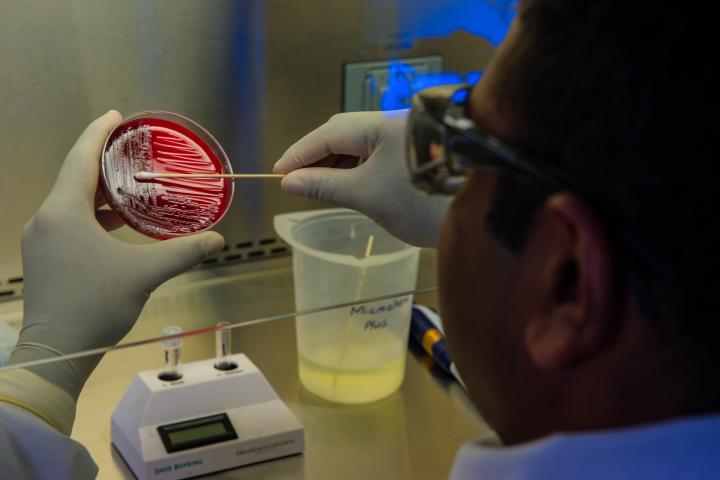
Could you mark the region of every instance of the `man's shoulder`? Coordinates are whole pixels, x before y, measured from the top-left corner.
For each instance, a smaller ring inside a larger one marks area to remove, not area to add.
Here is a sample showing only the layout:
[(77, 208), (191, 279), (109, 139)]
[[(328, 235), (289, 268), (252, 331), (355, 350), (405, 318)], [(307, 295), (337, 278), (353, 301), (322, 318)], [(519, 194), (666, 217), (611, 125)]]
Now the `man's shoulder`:
[(554, 479), (626, 479), (649, 478), (657, 479), (694, 478), (720, 478), (720, 414), (676, 419), (665, 422), (599, 431), (556, 434), (543, 439), (511, 447), (489, 447), (487, 440), (465, 445), (458, 454), (451, 475), (452, 480), (473, 478)]

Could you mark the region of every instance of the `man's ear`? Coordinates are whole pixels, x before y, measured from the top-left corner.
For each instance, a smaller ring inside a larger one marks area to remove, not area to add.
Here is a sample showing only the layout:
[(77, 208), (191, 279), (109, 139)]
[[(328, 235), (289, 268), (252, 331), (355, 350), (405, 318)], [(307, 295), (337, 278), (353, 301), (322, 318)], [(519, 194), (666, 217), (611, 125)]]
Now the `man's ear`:
[(577, 196), (563, 193), (549, 196), (540, 208), (528, 236), (524, 254), (537, 256), (527, 264), (531, 270), (524, 273), (535, 277), (537, 289), (533, 298), (534, 304), (524, 331), (525, 348), (535, 367), (546, 370), (558, 370), (589, 358), (603, 347), (614, 330), (618, 298), (615, 283), (614, 256), (606, 232), (596, 215)]

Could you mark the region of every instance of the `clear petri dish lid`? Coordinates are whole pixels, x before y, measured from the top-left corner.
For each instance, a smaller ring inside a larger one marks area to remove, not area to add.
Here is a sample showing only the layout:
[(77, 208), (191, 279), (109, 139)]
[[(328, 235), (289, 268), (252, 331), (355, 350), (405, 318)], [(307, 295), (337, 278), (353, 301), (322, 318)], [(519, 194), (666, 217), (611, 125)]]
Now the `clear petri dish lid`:
[(132, 228), (146, 235), (159, 239), (166, 239), (200, 232), (211, 228), (221, 220), (229, 208), (232, 200), (234, 186), (232, 179), (214, 178), (157, 178), (150, 181), (136, 181), (135, 174), (139, 172), (207, 174), (232, 173), (230, 161), (218, 141), (205, 129), (195, 122), (181, 115), (165, 111), (145, 111), (129, 116), (110, 133), (103, 148), (101, 162), (101, 184), (110, 207)]

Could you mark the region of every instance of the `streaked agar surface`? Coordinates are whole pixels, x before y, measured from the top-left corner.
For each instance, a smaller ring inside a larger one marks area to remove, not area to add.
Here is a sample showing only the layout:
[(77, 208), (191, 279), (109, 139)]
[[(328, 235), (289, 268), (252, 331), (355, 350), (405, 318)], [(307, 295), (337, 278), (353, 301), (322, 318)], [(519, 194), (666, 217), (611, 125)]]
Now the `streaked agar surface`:
[[(209, 228), (220, 220), (228, 208), (232, 198), (233, 186), (232, 179), (165, 178), (148, 181), (137, 181), (134, 177), (135, 173), (143, 171), (159, 173), (232, 173), (229, 162), (218, 143), (198, 125), (196, 133), (178, 122), (194, 127), (192, 123), (183, 117), (171, 120), (174, 115), (167, 112), (159, 112), (155, 118), (151, 111), (131, 117), (113, 131), (107, 140), (102, 161), (103, 185), (109, 204), (131, 227), (149, 236), (162, 239), (195, 233)], [(206, 141), (200, 135), (207, 136)]]

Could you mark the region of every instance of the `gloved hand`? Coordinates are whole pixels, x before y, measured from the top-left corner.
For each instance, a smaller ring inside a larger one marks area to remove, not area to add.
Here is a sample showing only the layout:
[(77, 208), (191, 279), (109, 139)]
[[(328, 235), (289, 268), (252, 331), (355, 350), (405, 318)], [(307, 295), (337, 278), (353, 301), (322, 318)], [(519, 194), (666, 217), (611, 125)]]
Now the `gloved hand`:
[[(345, 113), (333, 116), (330, 120), (291, 146), (274, 166), (274, 172), (288, 174), (282, 181), (282, 187), (286, 192), (354, 209), (370, 217), (396, 237), (408, 243), (423, 247), (436, 247), (440, 224), (451, 201), (450, 197), (433, 197), (414, 190), (405, 165), (405, 130), (407, 111)], [(347, 168), (348, 157), (368, 159), (357, 166)]]
[[(22, 242), (22, 253), (24, 276), (24, 320), (17, 347), (10, 360), (15, 364), (26, 361), (116, 344), (132, 327), (150, 294), (163, 282), (187, 270), (223, 248), (224, 240), (218, 233), (208, 232), (146, 245), (129, 244), (112, 237), (106, 230), (122, 226), (122, 220), (109, 210), (96, 210), (105, 198), (98, 190), (99, 162), (102, 147), (108, 134), (122, 119), (118, 112), (110, 111), (90, 124), (68, 154), (52, 190), (38, 212), (24, 227)], [(64, 389), (74, 398), (101, 357), (93, 356), (32, 368), (33, 372)]]

